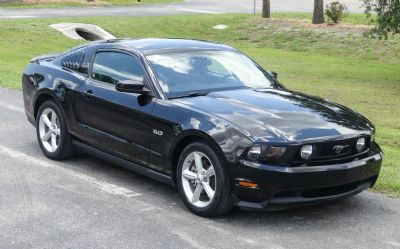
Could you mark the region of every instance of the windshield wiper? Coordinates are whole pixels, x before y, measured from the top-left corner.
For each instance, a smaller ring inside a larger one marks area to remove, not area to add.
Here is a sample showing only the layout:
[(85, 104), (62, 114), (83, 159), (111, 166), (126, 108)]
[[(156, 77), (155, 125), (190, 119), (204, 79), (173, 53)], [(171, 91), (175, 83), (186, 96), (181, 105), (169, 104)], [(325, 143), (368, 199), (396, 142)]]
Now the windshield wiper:
[(189, 97), (204, 96), (205, 96), (209, 94), (206, 92), (193, 92), (183, 95), (170, 98), (171, 99), (182, 98)]
[(261, 88), (254, 88), (254, 91), (258, 92), (262, 92), (262, 91), (274, 89), (273, 87), (265, 87)]

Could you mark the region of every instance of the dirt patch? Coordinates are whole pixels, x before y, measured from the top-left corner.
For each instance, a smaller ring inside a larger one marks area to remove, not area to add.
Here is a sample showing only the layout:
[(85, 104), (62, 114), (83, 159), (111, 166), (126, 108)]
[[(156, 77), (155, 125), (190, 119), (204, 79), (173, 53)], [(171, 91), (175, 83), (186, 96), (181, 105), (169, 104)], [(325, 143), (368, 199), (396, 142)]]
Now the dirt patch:
[(373, 26), (369, 25), (351, 24), (346, 23), (338, 24), (329, 23), (319, 24), (311, 24), (310, 20), (288, 19), (282, 20), (284, 19), (270, 19), (258, 18), (253, 20), (256, 25), (276, 26), (281, 28), (282, 30), (286, 29), (297, 28), (303, 28), (307, 30), (311, 30), (323, 32), (329, 32), (344, 35), (350, 34), (361, 35), (366, 32), (370, 30)]

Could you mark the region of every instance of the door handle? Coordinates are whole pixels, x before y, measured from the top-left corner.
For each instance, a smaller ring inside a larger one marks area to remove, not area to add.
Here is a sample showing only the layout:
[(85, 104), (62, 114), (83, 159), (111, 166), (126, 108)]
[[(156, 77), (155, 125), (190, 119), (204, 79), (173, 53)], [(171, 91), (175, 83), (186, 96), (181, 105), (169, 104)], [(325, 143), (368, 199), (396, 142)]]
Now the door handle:
[(89, 90), (82, 92), (83, 96), (84, 96), (88, 99), (90, 99), (94, 96), (92, 90)]

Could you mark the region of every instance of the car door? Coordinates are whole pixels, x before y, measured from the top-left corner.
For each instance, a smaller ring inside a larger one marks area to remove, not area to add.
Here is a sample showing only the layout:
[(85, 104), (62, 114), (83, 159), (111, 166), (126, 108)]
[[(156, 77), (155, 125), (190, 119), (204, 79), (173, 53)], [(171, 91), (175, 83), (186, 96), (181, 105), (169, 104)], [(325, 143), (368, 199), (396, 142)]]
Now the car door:
[(83, 129), (86, 142), (102, 150), (120, 157), (145, 166), (148, 165), (148, 158), (151, 128), (150, 125), (150, 118), (155, 102), (154, 98), (132, 93), (126, 93), (117, 91), (115, 85), (118, 81), (125, 80), (133, 80), (145, 82), (148, 76), (141, 60), (136, 55), (126, 52), (118, 50), (100, 50), (95, 53), (91, 68), (89, 71), (89, 77), (80, 90), (81, 94), (79, 95), (75, 104), (75, 112), (76, 118)]

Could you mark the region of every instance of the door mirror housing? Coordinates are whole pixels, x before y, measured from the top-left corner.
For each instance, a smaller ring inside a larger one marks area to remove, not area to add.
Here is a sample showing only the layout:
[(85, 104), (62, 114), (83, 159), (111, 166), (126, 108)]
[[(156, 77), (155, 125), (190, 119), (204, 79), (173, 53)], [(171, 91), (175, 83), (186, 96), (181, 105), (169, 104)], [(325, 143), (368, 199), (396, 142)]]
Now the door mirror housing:
[(115, 87), (117, 91), (121, 92), (132, 93), (147, 95), (150, 94), (150, 90), (144, 86), (143, 82), (134, 80), (122, 80), (117, 83)]

